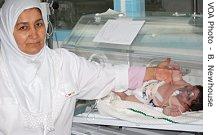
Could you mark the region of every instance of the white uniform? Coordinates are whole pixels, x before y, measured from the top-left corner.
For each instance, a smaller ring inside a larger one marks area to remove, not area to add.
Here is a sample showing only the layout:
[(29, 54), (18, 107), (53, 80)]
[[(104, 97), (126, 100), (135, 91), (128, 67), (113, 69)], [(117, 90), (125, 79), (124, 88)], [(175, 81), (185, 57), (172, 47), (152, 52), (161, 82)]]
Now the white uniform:
[(84, 59), (73, 54), (63, 49), (52, 50), (45, 46), (37, 55), (28, 55), (21, 52), (18, 48), (13, 36), (13, 29), (18, 17), (23, 10), (34, 7), (41, 8), (37, 1), (39, 0), (7, 0), (0, 12), (0, 44), (1, 48), (0, 55), (0, 135), (48, 135), (52, 134), (59, 135), (70, 135), (73, 115), (76, 99), (98, 99), (108, 94), (113, 89), (127, 89), (128, 85), (128, 66), (120, 66), (114, 67), (110, 66), (102, 67), (98, 64), (89, 62)]
[[(84, 59), (80, 58), (73, 54), (64, 50), (58, 50), (54, 51), (48, 49), (50, 54), (49, 54), (54, 60), (53, 66), (57, 68), (56, 76), (57, 81), (53, 82), (56, 88), (51, 92), (51, 100), (46, 102), (50, 102), (51, 106), (51, 114), (53, 123), (45, 122), (43, 120), (46, 116), (45, 117), (38, 115), (32, 117), (22, 111), (21, 107), (23, 107), (15, 97), (13, 91), (7, 89), (7, 83), (11, 83), (5, 79), (3, 64), (1, 60), (0, 79), (0, 135), (42, 135), (44, 131), (54, 133), (57, 135), (70, 135), (71, 131), (71, 127), (73, 115), (76, 99), (97, 99), (102, 97), (106, 95), (113, 89), (119, 89), (121, 88), (126, 89), (128, 84), (127, 67), (120, 67), (115, 70), (114, 68), (110, 67), (104, 68), (104, 69), (88, 62)], [(40, 99), (44, 94), (42, 89), (42, 95), (39, 95)], [(52, 128), (46, 131), (43, 128)], [(44, 104), (43, 102), (37, 101), (38, 103)]]

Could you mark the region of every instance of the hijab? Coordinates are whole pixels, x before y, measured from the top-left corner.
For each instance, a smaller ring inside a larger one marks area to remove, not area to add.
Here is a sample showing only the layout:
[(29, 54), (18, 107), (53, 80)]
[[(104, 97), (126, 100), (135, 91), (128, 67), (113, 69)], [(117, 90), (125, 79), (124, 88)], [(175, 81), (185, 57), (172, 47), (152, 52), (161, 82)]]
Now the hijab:
[[(44, 13), (42, 8), (38, 0), (6, 0), (0, 11), (0, 44), (1, 48), (0, 53), (0, 58), (3, 64), (4, 73), (3, 80), (6, 86), (7, 91), (11, 92), (14, 98), (19, 105), (20, 110), (24, 116), (25, 122), (27, 127), (48, 126), (52, 126), (53, 122), (52, 117), (52, 95), (54, 90), (53, 85), (54, 87), (55, 77), (54, 72), (54, 67), (48, 53), (49, 49), (46, 45), (42, 48), (40, 52), (34, 55), (30, 55), (26, 54), (19, 49), (17, 44), (13, 35), (14, 28), (17, 20), (19, 16), (25, 9), (34, 8), (38, 8), (42, 13), (44, 22), (46, 19), (46, 13)], [(47, 29), (47, 22), (45, 22), (46, 26)]]

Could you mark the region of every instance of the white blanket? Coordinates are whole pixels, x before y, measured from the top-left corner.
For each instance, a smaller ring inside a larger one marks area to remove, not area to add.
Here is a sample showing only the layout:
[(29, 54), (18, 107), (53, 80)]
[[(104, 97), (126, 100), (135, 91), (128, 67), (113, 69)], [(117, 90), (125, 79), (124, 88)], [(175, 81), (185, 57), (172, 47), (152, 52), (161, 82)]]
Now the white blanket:
[(103, 115), (107, 115), (124, 120), (137, 123), (150, 124), (197, 124), (199, 125), (203, 123), (203, 113), (202, 111), (192, 112), (188, 112), (184, 113), (180, 116), (176, 117), (167, 116), (162, 113), (162, 109), (157, 107), (150, 106), (145, 104), (135, 102), (125, 101), (121, 100), (120, 97), (113, 93), (112, 93), (106, 97), (99, 100), (98, 99), (97, 105), (99, 112)]

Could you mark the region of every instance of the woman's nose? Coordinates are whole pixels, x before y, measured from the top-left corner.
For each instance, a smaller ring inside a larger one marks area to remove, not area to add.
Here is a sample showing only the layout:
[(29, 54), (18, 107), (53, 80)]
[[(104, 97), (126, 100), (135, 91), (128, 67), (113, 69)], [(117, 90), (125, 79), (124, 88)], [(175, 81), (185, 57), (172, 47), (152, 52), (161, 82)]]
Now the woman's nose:
[(29, 37), (34, 39), (37, 38), (39, 37), (37, 36), (39, 36), (36, 28), (31, 28), (29, 32)]

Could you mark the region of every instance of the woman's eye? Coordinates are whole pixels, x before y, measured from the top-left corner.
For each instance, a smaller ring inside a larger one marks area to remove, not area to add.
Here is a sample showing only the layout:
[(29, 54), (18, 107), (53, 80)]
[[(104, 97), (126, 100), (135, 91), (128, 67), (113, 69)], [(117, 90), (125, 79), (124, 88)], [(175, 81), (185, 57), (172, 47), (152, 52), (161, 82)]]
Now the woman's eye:
[(37, 25), (35, 26), (40, 27), (44, 25), (44, 23), (43, 22), (39, 22), (35, 24)]
[(17, 29), (21, 30), (27, 30), (29, 28), (26, 26), (22, 26)]
[(38, 26), (42, 26), (42, 24), (40, 23), (35, 24)]

